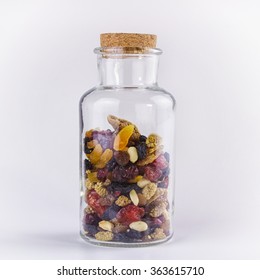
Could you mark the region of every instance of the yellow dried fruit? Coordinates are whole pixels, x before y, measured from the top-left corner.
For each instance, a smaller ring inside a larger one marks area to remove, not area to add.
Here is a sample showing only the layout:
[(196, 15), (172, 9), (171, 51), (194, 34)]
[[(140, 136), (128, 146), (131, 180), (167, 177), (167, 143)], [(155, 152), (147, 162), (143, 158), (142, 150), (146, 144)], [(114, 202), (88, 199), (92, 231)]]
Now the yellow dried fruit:
[(95, 237), (96, 239), (102, 241), (108, 241), (112, 240), (114, 235), (113, 234), (112, 232), (108, 231), (101, 231), (97, 233), (96, 232)]
[(87, 176), (88, 178), (91, 183), (96, 182), (98, 182), (99, 181), (97, 177), (97, 172), (93, 172), (87, 171), (86, 174), (87, 172)]
[(85, 185), (88, 190), (90, 190), (94, 189), (95, 185), (93, 182), (92, 183), (88, 177), (85, 182)]
[(97, 144), (94, 149), (91, 153), (87, 155), (89, 159), (92, 164), (96, 164), (100, 159), (101, 156), (103, 152), (103, 150), (100, 144)]
[(143, 166), (153, 162), (156, 159), (160, 156), (161, 152), (158, 152), (158, 154), (156, 150), (156, 153), (150, 154), (144, 159), (143, 160), (139, 160), (137, 163), (138, 166)]
[(85, 136), (85, 137), (90, 138), (92, 137), (93, 129), (86, 131)]
[[(133, 125), (132, 123), (124, 119), (119, 118), (115, 117), (117, 116), (109, 115), (107, 119), (108, 121), (117, 132), (126, 126), (131, 125)], [(130, 138), (131, 141), (135, 141), (134, 142), (139, 140), (140, 134), (137, 127), (134, 124), (134, 131)]]
[(166, 210), (166, 206), (165, 203), (163, 203), (159, 204), (160, 205), (154, 207), (150, 212), (151, 213), (149, 213), (151, 217), (158, 217), (162, 215), (165, 211)]
[(159, 240), (157, 239), (162, 239), (166, 238), (166, 236), (164, 232), (163, 233), (163, 229), (159, 228), (156, 228), (154, 232), (150, 235), (152, 239)]
[(162, 139), (159, 135), (155, 134), (150, 134), (146, 140), (146, 142), (147, 146), (153, 148), (153, 147), (158, 146), (161, 144), (162, 140)]
[(110, 161), (113, 156), (113, 151), (109, 149), (106, 149), (102, 154), (99, 160), (95, 166), (97, 168), (104, 168), (109, 161)]
[(143, 188), (142, 193), (145, 197), (146, 199), (150, 199), (156, 192), (157, 188), (157, 185), (154, 183), (150, 183), (148, 184)]
[(119, 131), (119, 132), (116, 136), (114, 142), (114, 150), (119, 151), (124, 149), (127, 145), (130, 138), (134, 131), (134, 125), (128, 125)]
[(95, 188), (95, 190), (98, 194), (99, 195), (102, 197), (106, 196), (108, 193), (106, 189), (107, 188), (104, 188), (102, 183), (100, 182), (98, 182), (95, 186), (94, 190)]
[(123, 195), (119, 196), (115, 203), (117, 205), (121, 207), (123, 207), (131, 203), (131, 200), (127, 197)]
[(147, 202), (147, 204), (149, 204), (156, 200), (160, 198), (161, 203), (162, 201), (166, 201), (167, 200), (167, 196), (168, 192), (167, 189), (161, 188), (157, 188), (156, 192), (155, 193)]
[(143, 177), (144, 176), (139, 175), (137, 176), (133, 179), (132, 180), (128, 180), (128, 183), (136, 183), (140, 181)]

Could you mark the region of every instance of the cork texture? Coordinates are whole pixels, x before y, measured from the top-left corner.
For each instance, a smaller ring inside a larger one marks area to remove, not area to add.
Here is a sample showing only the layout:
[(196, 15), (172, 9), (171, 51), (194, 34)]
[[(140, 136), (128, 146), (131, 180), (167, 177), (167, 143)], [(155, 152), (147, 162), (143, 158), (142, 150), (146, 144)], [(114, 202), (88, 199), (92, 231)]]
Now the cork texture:
[(156, 48), (156, 46), (157, 36), (152, 34), (127, 33), (105, 33), (100, 35), (100, 41), (101, 47), (114, 47), (133, 48)]

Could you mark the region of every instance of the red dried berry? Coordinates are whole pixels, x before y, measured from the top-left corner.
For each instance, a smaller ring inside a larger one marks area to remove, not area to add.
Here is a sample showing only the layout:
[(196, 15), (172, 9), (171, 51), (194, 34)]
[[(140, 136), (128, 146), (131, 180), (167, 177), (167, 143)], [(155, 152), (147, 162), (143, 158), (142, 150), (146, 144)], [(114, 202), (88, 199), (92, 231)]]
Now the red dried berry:
[(91, 191), (87, 193), (87, 198), (86, 198), (88, 205), (99, 215), (97, 216), (102, 216), (102, 215), (105, 211), (107, 207), (106, 206), (102, 206), (99, 201), (100, 197), (95, 191)]
[(126, 225), (128, 225), (133, 222), (141, 220), (141, 218), (144, 214), (145, 212), (144, 208), (141, 208), (137, 206), (133, 205), (128, 205), (120, 210), (117, 214), (116, 217), (120, 223), (122, 223)]
[(154, 160), (153, 165), (158, 169), (164, 169), (168, 167), (168, 163), (164, 156), (165, 155), (161, 155), (156, 159)]
[(157, 182), (161, 176), (162, 175), (162, 171), (153, 166), (149, 166), (149, 165), (145, 167), (145, 170), (144, 177), (149, 180), (153, 182)]

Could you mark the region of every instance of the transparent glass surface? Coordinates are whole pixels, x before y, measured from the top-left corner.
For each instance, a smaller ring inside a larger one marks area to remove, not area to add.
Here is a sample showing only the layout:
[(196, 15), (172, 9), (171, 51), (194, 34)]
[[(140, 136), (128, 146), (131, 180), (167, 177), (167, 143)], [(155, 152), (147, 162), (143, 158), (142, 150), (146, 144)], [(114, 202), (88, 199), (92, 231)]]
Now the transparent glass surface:
[(83, 95), (80, 101), (80, 159), (81, 181), (81, 200), (80, 215), (81, 235), (84, 240), (97, 245), (112, 246), (146, 246), (168, 241), (173, 235), (174, 185), (174, 166), (175, 162), (174, 147), (174, 115), (175, 101), (171, 94), (158, 87), (157, 83), (158, 51), (131, 55), (122, 53), (116, 54), (110, 51), (108, 56), (99, 51), (98, 62), (100, 78), (100, 84)]

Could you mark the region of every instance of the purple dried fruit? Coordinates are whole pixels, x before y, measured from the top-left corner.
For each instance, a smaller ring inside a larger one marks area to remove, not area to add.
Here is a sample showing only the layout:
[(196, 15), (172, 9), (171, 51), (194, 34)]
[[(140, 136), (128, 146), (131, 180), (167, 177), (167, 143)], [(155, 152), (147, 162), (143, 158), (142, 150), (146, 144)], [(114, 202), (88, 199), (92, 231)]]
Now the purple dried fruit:
[(145, 142), (140, 142), (142, 143), (139, 143), (136, 147), (138, 155), (138, 159), (140, 160), (144, 160), (142, 159), (146, 158), (147, 154), (147, 147)]

